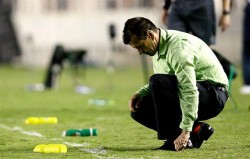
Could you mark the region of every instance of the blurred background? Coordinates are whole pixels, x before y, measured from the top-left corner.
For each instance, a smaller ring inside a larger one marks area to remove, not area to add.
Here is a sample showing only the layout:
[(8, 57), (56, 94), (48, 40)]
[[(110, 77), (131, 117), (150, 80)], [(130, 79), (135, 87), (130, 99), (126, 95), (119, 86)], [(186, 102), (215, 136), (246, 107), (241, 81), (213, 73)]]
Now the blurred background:
[[(137, 54), (134, 54), (135, 51), (126, 46), (122, 42), (122, 31), (124, 23), (127, 19), (136, 16), (143, 16), (149, 18), (159, 27), (166, 28), (161, 20), (163, 0), (71, 0), (0, 0), (0, 63), (6, 63), (15, 64), (32, 67), (43, 67), (47, 66), (52, 56), (54, 50), (57, 45), (61, 45), (65, 48), (70, 49), (82, 49), (87, 50), (87, 54), (85, 58), (86, 63), (101, 66), (107, 63), (108, 58), (112, 57), (116, 65), (129, 65), (138, 63), (138, 59)], [(225, 32), (217, 31), (216, 45), (213, 47), (220, 51), (223, 55), (235, 64), (240, 66), (241, 60), (241, 55), (242, 17), (245, 0), (233, 0), (231, 16), (231, 27)], [(216, 5), (217, 17), (221, 12), (222, 0), (215, 0)]]

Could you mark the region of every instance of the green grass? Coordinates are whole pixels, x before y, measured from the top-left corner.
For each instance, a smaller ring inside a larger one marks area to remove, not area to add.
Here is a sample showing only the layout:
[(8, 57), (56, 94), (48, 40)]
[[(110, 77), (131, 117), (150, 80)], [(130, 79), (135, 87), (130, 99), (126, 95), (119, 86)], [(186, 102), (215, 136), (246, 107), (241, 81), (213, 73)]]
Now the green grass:
[[(58, 89), (41, 92), (31, 92), (26, 89), (28, 84), (37, 83), (41, 83), (44, 77), (45, 71), (41, 69), (34, 70), (22, 68), (15, 68), (8, 66), (0, 66), (0, 159), (38, 159), (43, 158), (50, 159), (63, 158), (72, 159), (85, 158), (90, 159), (94, 158), (113, 159), (149, 159), (172, 158), (184, 159), (213, 158), (217, 159), (222, 158), (229, 159), (250, 158), (250, 113), (249, 109), (250, 105), (250, 95), (239, 95), (239, 89), (241, 85), (241, 73), (233, 82), (232, 94), (237, 103), (237, 109), (229, 100), (223, 112), (217, 117), (208, 121), (215, 129), (214, 135), (198, 149), (186, 150), (181, 152), (159, 151), (151, 150), (161, 145), (162, 141), (157, 140), (155, 132), (144, 127), (133, 121), (129, 116), (128, 101), (130, 97), (138, 88), (144, 84), (141, 67), (122, 68), (116, 69), (113, 75), (107, 75), (106, 69), (88, 68), (82, 76), (82, 83), (97, 90), (94, 94), (84, 95), (75, 93), (71, 72), (67, 69), (63, 72)], [(33, 148), (39, 144), (46, 144), (63, 143), (66, 142), (84, 144), (88, 144), (82, 147), (67, 146), (69, 151), (65, 154), (48, 154), (34, 153)], [(94, 127), (98, 129), (98, 136), (94, 137), (62, 137), (61, 135), (64, 130), (72, 128), (89, 128)], [(57, 116), (59, 123), (54, 125), (25, 125), (24, 120), (30, 116)], [(101, 106), (92, 106), (88, 104), (88, 100), (92, 98), (103, 98), (115, 100), (115, 105)], [(16, 127), (20, 127), (23, 131), (34, 131), (40, 133), (46, 137), (40, 137), (32, 136), (21, 133), (21, 130), (12, 130)], [(97, 149), (105, 150), (98, 153), (85, 152), (87, 150), (95, 150)]]

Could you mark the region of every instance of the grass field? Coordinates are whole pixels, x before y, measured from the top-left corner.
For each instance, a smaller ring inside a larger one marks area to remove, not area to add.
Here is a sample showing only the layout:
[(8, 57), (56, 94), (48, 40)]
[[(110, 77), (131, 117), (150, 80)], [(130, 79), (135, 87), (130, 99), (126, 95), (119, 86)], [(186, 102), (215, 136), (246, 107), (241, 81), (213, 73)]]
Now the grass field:
[[(241, 85), (241, 77), (240, 73), (233, 83), (232, 93), (234, 98), (237, 103), (237, 109), (229, 100), (223, 112), (217, 117), (208, 121), (215, 129), (214, 135), (198, 149), (186, 150), (181, 152), (159, 151), (153, 150), (161, 145), (163, 142), (156, 139), (156, 133), (151, 130), (147, 129), (135, 122), (130, 118), (127, 104), (131, 94), (144, 84), (141, 68), (124, 68), (116, 69), (113, 75), (107, 75), (106, 69), (88, 68), (82, 78), (83, 84), (95, 89), (95, 93), (86, 95), (75, 93), (71, 72), (67, 69), (63, 72), (58, 89), (39, 92), (32, 92), (27, 90), (27, 85), (34, 83), (41, 83), (44, 78), (45, 71), (41, 69), (35, 69), (15, 68), (8, 66), (0, 66), (0, 159), (11, 159), (15, 158), (22, 159), (55, 159), (59, 158), (76, 159), (80, 158), (93, 159), (156, 159), (171, 158), (186, 159), (211, 158), (218, 159), (222, 158), (227, 159), (239, 159), (250, 158), (250, 95), (239, 95), (239, 88)], [(51, 154), (34, 153), (33, 148), (39, 144), (55, 144), (53, 143), (67, 144), (68, 152), (64, 154), (57, 153)], [(62, 131), (72, 128), (89, 128), (93, 127), (98, 129), (98, 136), (92, 137), (61, 137)], [(24, 120), (31, 116), (56, 116), (58, 119), (58, 124), (50, 125), (25, 125)], [(94, 98), (104, 98), (116, 101), (114, 105), (98, 106), (89, 105), (88, 100)], [(34, 136), (35, 133), (42, 135), (44, 137)]]

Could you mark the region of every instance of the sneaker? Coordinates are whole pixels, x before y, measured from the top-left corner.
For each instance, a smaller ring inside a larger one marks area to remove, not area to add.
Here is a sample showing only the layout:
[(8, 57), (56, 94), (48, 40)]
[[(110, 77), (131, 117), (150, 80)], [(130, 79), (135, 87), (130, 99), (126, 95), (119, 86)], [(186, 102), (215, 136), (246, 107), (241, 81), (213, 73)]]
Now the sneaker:
[(250, 94), (250, 85), (245, 85), (241, 87), (240, 92), (242, 94)]
[(184, 148), (187, 149), (193, 149), (194, 148), (193, 145), (192, 141), (189, 139), (189, 140), (186, 147)]
[(200, 148), (204, 140), (206, 140), (207, 141), (214, 132), (214, 130), (209, 124), (202, 122), (201, 122), (196, 126), (195, 126), (192, 132), (190, 137), (192, 142), (193, 147), (196, 148)]
[[(175, 147), (173, 142), (165, 141), (163, 145), (155, 150), (167, 150), (176, 151), (175, 148)], [(192, 141), (190, 140), (189, 140), (186, 147), (184, 148), (187, 149), (192, 149), (193, 147)]]
[(175, 151), (175, 147), (173, 141), (164, 141), (164, 144), (155, 150), (168, 150)]

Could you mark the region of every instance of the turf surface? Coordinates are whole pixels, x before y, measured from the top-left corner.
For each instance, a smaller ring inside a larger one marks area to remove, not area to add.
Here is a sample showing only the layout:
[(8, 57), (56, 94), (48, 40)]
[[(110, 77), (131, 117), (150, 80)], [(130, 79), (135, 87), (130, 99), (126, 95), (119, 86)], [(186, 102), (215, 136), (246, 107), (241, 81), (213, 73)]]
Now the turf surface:
[[(37, 159), (44, 158), (48, 159), (63, 158), (71, 159), (82, 158), (93, 159), (91, 158), (116, 159), (150, 159), (173, 158), (183, 159), (214, 158), (236, 159), (243, 158), (250, 158), (250, 138), (249, 134), (250, 130), (250, 95), (239, 95), (239, 89), (241, 85), (241, 73), (233, 82), (232, 95), (237, 104), (237, 108), (230, 99), (223, 112), (217, 117), (208, 121), (215, 129), (214, 135), (198, 149), (187, 150), (180, 152), (159, 151), (153, 150), (161, 145), (163, 142), (156, 139), (156, 133), (151, 130), (145, 128), (132, 120), (129, 115), (128, 104), (128, 100), (134, 91), (144, 84), (141, 67), (122, 68), (116, 69), (112, 75), (107, 74), (106, 69), (88, 68), (82, 74), (81, 79), (83, 85), (93, 88), (96, 92), (92, 94), (80, 94), (75, 92), (72, 76), (72, 72), (66, 68), (61, 77), (58, 90), (48, 90), (41, 92), (32, 92), (27, 89), (28, 84), (43, 82), (45, 71), (42, 69), (33, 69), (17, 68), (9, 66), (0, 66), (0, 159), (11, 159), (15, 158), (24, 159)], [(67, 144), (68, 152), (64, 154), (50, 154), (34, 153), (33, 148), (39, 144), (58, 144)], [(91, 127), (99, 129), (97, 137), (62, 137), (62, 131), (73, 128), (89, 128)], [(25, 125), (24, 120), (31, 116), (56, 116), (58, 119), (58, 124), (47, 125)], [(89, 105), (88, 100), (95, 98), (103, 98), (115, 101), (114, 105), (99, 106)]]

